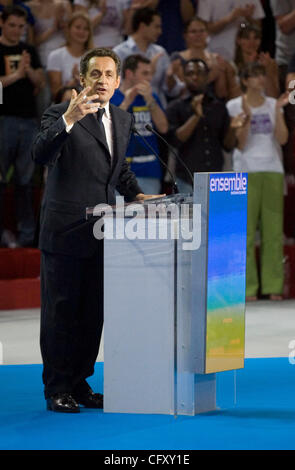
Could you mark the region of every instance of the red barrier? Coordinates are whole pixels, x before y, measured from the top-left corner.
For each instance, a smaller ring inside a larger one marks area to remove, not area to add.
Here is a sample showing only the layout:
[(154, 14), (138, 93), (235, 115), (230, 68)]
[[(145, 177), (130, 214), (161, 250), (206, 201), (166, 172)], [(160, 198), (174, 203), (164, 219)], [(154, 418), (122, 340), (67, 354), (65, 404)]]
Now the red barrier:
[(40, 307), (40, 252), (38, 249), (22, 248), (12, 249), (6, 248), (0, 248), (0, 310), (31, 308), (36, 308)]
[[(22, 248), (14, 249), (2, 248), (0, 251), (0, 310), (31, 308), (36, 308), (40, 307), (40, 251), (36, 249), (28, 249)], [(287, 245), (284, 248), (285, 281), (284, 294), (284, 298), (295, 298), (295, 245)]]

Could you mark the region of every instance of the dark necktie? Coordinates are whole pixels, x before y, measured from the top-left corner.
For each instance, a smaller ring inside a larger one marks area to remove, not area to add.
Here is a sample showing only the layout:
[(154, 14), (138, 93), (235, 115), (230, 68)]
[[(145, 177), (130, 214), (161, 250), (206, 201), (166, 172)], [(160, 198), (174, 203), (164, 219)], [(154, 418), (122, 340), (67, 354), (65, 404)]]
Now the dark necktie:
[(105, 108), (99, 108), (97, 112), (97, 116), (98, 124), (102, 134), (102, 136), (107, 147), (108, 149), (108, 147), (105, 130), (104, 125), (102, 121), (102, 118), (105, 111)]

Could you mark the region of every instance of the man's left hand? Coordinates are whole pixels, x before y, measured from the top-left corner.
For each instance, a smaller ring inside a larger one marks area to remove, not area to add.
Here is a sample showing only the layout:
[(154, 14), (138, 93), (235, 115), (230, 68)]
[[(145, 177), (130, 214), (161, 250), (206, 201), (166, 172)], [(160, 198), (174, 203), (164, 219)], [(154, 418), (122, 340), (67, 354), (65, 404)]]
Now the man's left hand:
[(148, 199), (152, 199), (164, 197), (167, 195), (165, 194), (151, 195), (140, 193), (136, 195), (136, 200), (139, 201), (143, 201)]

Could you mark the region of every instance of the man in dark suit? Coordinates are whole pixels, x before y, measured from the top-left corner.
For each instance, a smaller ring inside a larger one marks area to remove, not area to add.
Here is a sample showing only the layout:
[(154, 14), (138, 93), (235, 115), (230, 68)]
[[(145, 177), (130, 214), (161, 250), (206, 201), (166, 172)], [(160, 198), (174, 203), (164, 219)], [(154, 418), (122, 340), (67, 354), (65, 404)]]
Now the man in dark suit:
[(108, 103), (119, 83), (120, 62), (113, 50), (99, 48), (86, 53), (80, 64), (80, 78), (83, 91), (79, 94), (73, 89), (71, 101), (51, 106), (43, 115), (40, 131), (34, 143), (32, 152), (34, 161), (48, 166), (48, 177), (41, 209), (40, 228), (41, 270), (41, 349), (44, 366), (43, 377), (48, 410), (78, 413), (80, 404), (94, 408), (103, 408), (103, 396), (92, 391), (86, 380), (93, 372), (98, 352), (103, 324), (103, 243), (94, 238), (91, 224), (76, 224), (85, 217), (85, 208), (100, 203), (115, 204), (115, 188), (129, 200), (146, 198), (139, 186), (125, 159), (125, 153), (133, 124), (132, 115)]

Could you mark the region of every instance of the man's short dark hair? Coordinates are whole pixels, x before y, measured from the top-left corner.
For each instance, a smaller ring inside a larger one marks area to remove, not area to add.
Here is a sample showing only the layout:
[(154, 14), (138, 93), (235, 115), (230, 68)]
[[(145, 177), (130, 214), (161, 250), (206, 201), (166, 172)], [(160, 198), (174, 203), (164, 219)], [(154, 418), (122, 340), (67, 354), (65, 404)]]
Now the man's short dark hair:
[(132, 20), (131, 26), (132, 30), (133, 33), (137, 32), (141, 23), (143, 23), (147, 26), (151, 24), (155, 16), (160, 16), (160, 14), (156, 9), (152, 9), (152, 8), (147, 7), (145, 8), (141, 8), (136, 10), (133, 15)]
[(5, 21), (11, 16), (23, 17), (26, 21), (28, 16), (26, 10), (20, 6), (16, 5), (5, 6), (4, 8), (1, 15), (1, 18), (3, 22), (7, 22)]
[(112, 49), (108, 48), (95, 48), (85, 53), (80, 62), (80, 74), (84, 77), (86, 76), (88, 69), (89, 61), (94, 57), (109, 57), (113, 59), (115, 63), (116, 67), (117, 75), (118, 77), (120, 75), (121, 67), (121, 62), (119, 58), (115, 52)]
[(135, 54), (127, 57), (124, 61), (122, 67), (122, 77), (125, 78), (126, 72), (126, 70), (130, 70), (133, 72), (135, 72), (137, 68), (139, 63), (151, 64), (150, 63), (152, 62), (148, 58), (140, 54)]

